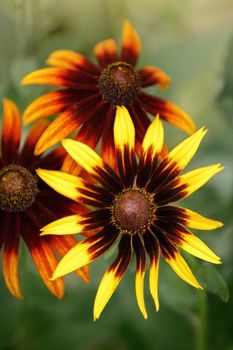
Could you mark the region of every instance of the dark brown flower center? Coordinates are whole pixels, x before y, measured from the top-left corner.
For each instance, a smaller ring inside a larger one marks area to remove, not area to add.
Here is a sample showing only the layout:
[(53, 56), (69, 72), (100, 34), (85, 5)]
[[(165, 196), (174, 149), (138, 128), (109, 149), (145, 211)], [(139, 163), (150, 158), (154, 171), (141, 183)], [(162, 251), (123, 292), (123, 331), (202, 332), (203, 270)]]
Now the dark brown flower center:
[(153, 216), (154, 206), (152, 199), (149, 195), (142, 190), (138, 189), (127, 189), (116, 197), (113, 207), (113, 221), (116, 226), (121, 229), (131, 233), (135, 233), (142, 230), (148, 226), (151, 221)]
[(140, 76), (136, 71), (133, 66), (127, 63), (123, 62), (117, 62), (107, 66), (103, 71), (100, 76), (99, 81), (99, 87), (105, 101), (110, 102), (113, 106), (120, 105), (125, 105), (129, 104), (133, 102), (137, 96), (140, 88), (141, 81)]
[(12, 164), (5, 167), (0, 170), (0, 210), (8, 212), (17, 212), (22, 211), (31, 206), (35, 199), (38, 192), (37, 180), (28, 169), (18, 165)]

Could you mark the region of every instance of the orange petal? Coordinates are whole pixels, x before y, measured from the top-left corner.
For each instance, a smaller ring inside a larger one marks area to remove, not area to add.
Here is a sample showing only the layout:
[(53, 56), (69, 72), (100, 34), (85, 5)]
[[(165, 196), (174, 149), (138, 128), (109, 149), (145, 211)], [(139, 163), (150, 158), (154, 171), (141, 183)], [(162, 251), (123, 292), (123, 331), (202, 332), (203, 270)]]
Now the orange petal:
[(75, 108), (71, 108), (66, 111), (60, 115), (49, 125), (40, 138), (37, 143), (35, 149), (35, 155), (39, 155), (49, 148), (56, 144), (68, 135), (82, 123), (85, 116), (77, 116), (77, 111)]
[(77, 67), (78, 68), (90, 74), (99, 74), (99, 69), (90, 61), (84, 56), (78, 53), (68, 50), (59, 50), (52, 52), (52, 53), (48, 58), (46, 62), (50, 65), (55, 67), (71, 69), (72, 70), (77, 70)]
[(34, 151), (35, 145), (42, 134), (45, 131), (49, 124), (49, 120), (43, 120), (39, 122), (33, 125), (33, 126), (28, 133), (27, 137), (20, 155), (20, 161), (24, 166), (31, 163), (35, 157), (34, 155)]
[(160, 69), (156, 67), (151, 66), (148, 66), (144, 67), (138, 71), (141, 77), (141, 87), (147, 87), (153, 85), (159, 84), (161, 86), (159, 87), (165, 88), (170, 84), (171, 80), (171, 78), (164, 72)]
[(29, 226), (24, 222), (22, 234), (25, 241), (28, 247), (33, 260), (42, 279), (52, 294), (59, 298), (62, 298), (64, 291), (64, 282), (62, 278), (60, 278), (55, 281), (51, 281), (50, 279), (58, 263), (57, 258), (51, 246), (48, 242), (48, 239), (44, 237), (39, 237), (39, 232), (35, 232), (32, 227)]
[(173, 125), (190, 134), (194, 133), (196, 131), (196, 127), (191, 117), (187, 113), (177, 106), (171, 102), (166, 100), (161, 99), (144, 93), (141, 93), (139, 98), (138, 98), (144, 109), (149, 113), (153, 115), (159, 114), (160, 118)]
[(122, 39), (122, 45), (121, 60), (126, 62), (134, 66), (135, 66), (136, 63), (141, 50), (141, 44), (140, 39), (136, 31), (129, 20), (125, 20), (123, 24)]
[(94, 53), (101, 67), (105, 67), (109, 64), (113, 63), (114, 62), (117, 60), (117, 53), (116, 42), (112, 39), (107, 39), (97, 44), (94, 48)]
[(71, 70), (63, 68), (45, 68), (33, 72), (24, 77), (20, 84), (24, 84), (22, 85), (29, 84), (45, 84), (73, 88), (79, 89), (96, 90), (96, 84), (98, 81), (98, 77), (93, 76), (89, 76), (89, 75), (81, 71), (75, 72)]
[(48, 93), (43, 95), (37, 99), (32, 102), (25, 110), (23, 116), (24, 123), (27, 124), (40, 118), (48, 117), (55, 114), (62, 112), (76, 102), (77, 102), (81, 99), (77, 97), (77, 92), (71, 89), (63, 89), (65, 90), (60, 90)]
[(9, 231), (5, 235), (5, 243), (3, 251), (2, 262), (3, 275), (7, 286), (12, 295), (17, 298), (22, 298), (22, 297), (19, 285), (18, 274), (18, 255), (19, 251), (20, 231), (20, 219), (17, 213), (14, 218), (11, 222), (3, 222), (8, 226), (4, 228)]
[(2, 143), (1, 148), (2, 157), (5, 161), (9, 163), (14, 162), (17, 158), (21, 135), (21, 116), (19, 111), (16, 105), (13, 101), (7, 99), (3, 99), (3, 113), (2, 136)]

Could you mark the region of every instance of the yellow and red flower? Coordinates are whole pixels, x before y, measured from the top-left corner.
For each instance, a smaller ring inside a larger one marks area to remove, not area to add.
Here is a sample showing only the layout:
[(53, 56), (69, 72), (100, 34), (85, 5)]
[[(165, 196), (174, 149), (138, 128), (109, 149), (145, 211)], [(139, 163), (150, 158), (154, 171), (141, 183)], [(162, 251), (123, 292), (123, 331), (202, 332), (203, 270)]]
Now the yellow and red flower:
[(122, 45), (120, 54), (117, 53), (116, 42), (112, 39), (105, 40), (95, 46), (94, 52), (99, 65), (94, 64), (84, 56), (72, 51), (64, 50), (55, 51), (49, 57), (47, 62), (52, 68), (45, 68), (31, 73), (22, 80), (22, 84), (48, 84), (62, 87), (62, 89), (47, 93), (37, 99), (28, 106), (24, 114), (24, 121), (27, 123), (59, 113), (61, 114), (48, 126), (39, 139), (35, 148), (35, 154), (39, 154), (60, 141), (74, 130), (78, 128), (77, 140), (86, 143), (92, 148), (96, 146), (102, 136), (101, 154), (104, 160), (110, 165), (114, 164), (114, 151), (113, 128), (117, 106), (122, 105), (126, 106), (132, 118), (136, 132), (136, 145), (140, 145), (150, 121), (148, 117), (148, 113), (154, 116), (159, 112), (161, 119), (191, 134), (195, 131), (195, 126), (191, 118), (181, 109), (172, 103), (144, 92), (142, 89), (154, 85), (165, 87), (170, 83), (170, 77), (159, 68), (149, 66), (139, 69), (135, 68), (141, 49), (140, 39), (136, 31), (127, 19), (123, 24)]
[[(215, 264), (220, 264), (220, 258), (214, 253), (197, 237), (188, 228), (211, 230), (221, 226), (221, 222), (209, 219), (191, 210), (171, 204), (188, 196), (200, 188), (214, 175), (222, 169), (221, 165), (217, 164), (200, 168), (181, 175), (181, 173), (195, 154), (206, 131), (202, 128), (173, 149), (163, 160), (159, 161), (159, 155), (163, 146), (164, 138), (163, 125), (157, 116), (146, 131), (138, 161), (135, 155), (135, 129), (127, 109), (123, 106), (117, 108), (114, 127), (115, 153), (117, 161), (117, 173), (98, 155), (88, 146), (78, 141), (67, 139), (63, 140), (63, 145), (73, 160), (93, 176), (96, 182), (91, 184), (76, 176), (56, 171), (38, 169), (37, 174), (49, 185), (60, 193), (91, 207), (87, 213), (68, 216), (49, 224), (42, 229), (42, 234), (46, 235), (87, 232), (94, 229), (96, 233), (78, 244), (68, 252), (60, 262), (53, 276), (53, 280), (92, 262), (106, 252), (114, 243), (118, 242), (118, 255), (113, 263), (103, 276), (96, 296), (94, 308), (94, 319), (98, 319), (102, 311), (119, 284), (128, 267), (133, 251), (136, 257), (136, 273), (135, 286), (138, 305), (144, 317), (148, 318), (144, 301), (144, 280), (146, 269), (146, 259), (150, 257), (150, 272), (149, 281), (151, 294), (154, 300), (156, 309), (159, 310), (158, 287), (158, 277), (160, 254), (179, 277), (196, 288), (201, 288), (186, 262), (179, 252), (180, 248), (197, 257)], [(66, 178), (67, 186), (64, 188), (61, 178)]]
[[(20, 113), (17, 107), (12, 101), (5, 99), (3, 103), (3, 118), (0, 159), (0, 248), (2, 252), (2, 263), (3, 275), (7, 286), (12, 295), (18, 298), (22, 298), (18, 277), (18, 260), (20, 239), (22, 238), (26, 244), (33, 260), (40, 275), (45, 284), (48, 288), (56, 297), (61, 298), (64, 292), (64, 282), (62, 277), (55, 281), (51, 281), (50, 278), (58, 262), (57, 253), (62, 256), (78, 243), (72, 235), (63, 236), (55, 236), (40, 237), (40, 228), (53, 220), (73, 213), (85, 211), (84, 207), (73, 201), (55, 192), (36, 176), (35, 170), (39, 165), (51, 169), (60, 169), (66, 152), (61, 148), (57, 149), (46, 156), (34, 156), (34, 147), (41, 135), (48, 126), (48, 122), (44, 120), (37, 123), (29, 132), (24, 143), (20, 150), (21, 136), (21, 118)], [(88, 281), (88, 270), (86, 266), (77, 272), (84, 280)]]

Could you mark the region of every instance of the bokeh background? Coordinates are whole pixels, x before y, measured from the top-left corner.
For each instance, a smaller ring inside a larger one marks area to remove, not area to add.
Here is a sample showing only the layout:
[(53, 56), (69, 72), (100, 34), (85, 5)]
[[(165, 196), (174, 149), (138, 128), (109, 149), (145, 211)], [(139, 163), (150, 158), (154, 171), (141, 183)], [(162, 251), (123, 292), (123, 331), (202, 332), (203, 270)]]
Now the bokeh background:
[[(213, 232), (200, 232), (199, 236), (222, 257), (223, 265), (213, 267), (198, 260), (188, 259), (199, 280), (207, 291), (197, 291), (180, 280), (165, 264), (161, 264), (159, 286), (161, 310), (156, 314), (146, 285), (145, 295), (149, 317), (147, 321), (142, 318), (136, 304), (134, 293), (134, 267), (132, 266), (98, 321), (94, 323), (92, 319), (93, 300), (101, 276), (114, 257), (107, 255), (91, 266), (91, 281), (87, 286), (73, 275), (66, 277), (67, 287), (64, 299), (60, 301), (51, 296), (39, 278), (29, 257), (22, 248), (20, 259), (20, 278), (24, 295), (24, 301), (14, 300), (7, 291), (0, 275), (0, 350), (117, 350), (140, 349), (185, 350), (189, 349), (208, 350), (233, 350), (233, 303), (231, 297), (233, 289), (233, 234), (232, 230), (233, 188), (232, 160), (233, 134), (233, 7), (232, 0), (82, 0), (0, 0), (0, 97), (14, 98), (22, 111), (29, 102), (47, 90), (39, 86), (21, 87), (19, 83), (23, 76), (33, 70), (44, 67), (45, 59), (52, 50), (61, 48), (74, 50), (93, 58), (92, 49), (97, 42), (112, 36), (120, 42), (122, 20), (126, 18), (131, 20), (140, 34), (142, 41), (142, 53), (139, 65), (155, 65), (165, 70), (173, 79), (171, 86), (165, 91), (153, 88), (155, 94), (171, 100), (182, 107), (193, 117), (198, 127), (205, 126), (210, 129), (190, 167), (192, 168), (221, 161), (226, 169), (182, 204), (209, 216), (224, 221), (225, 226)], [(166, 125), (166, 142), (170, 148), (185, 138), (185, 134)]]

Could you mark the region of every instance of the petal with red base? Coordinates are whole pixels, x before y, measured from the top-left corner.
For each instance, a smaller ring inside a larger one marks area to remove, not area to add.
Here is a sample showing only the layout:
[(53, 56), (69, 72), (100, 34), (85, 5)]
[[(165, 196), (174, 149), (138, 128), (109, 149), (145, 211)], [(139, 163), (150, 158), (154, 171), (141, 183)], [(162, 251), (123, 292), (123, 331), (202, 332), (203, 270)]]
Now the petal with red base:
[(62, 90), (59, 90), (45, 94), (33, 101), (25, 110), (23, 116), (24, 123), (27, 124), (40, 118), (44, 118), (62, 112), (67, 108), (76, 103), (82, 99), (86, 97), (87, 93), (81, 92), (77, 93), (77, 91), (73, 89), (66, 89)]
[(141, 44), (140, 39), (136, 31), (129, 20), (125, 20), (123, 25), (122, 38), (122, 48), (120, 60), (128, 63), (134, 66), (135, 66), (139, 55), (141, 50)]
[(3, 119), (2, 130), (1, 151), (2, 157), (5, 162), (10, 163), (15, 162), (18, 156), (18, 151), (20, 142), (21, 134), (21, 116), (19, 111), (17, 107), (13, 101), (4, 98), (3, 103)]
[(5, 231), (5, 236), (3, 252), (2, 259), (2, 266), (4, 279), (7, 286), (12, 295), (17, 298), (22, 298), (22, 296), (19, 285), (18, 274), (18, 257), (19, 253), (20, 231), (20, 219), (18, 214), (16, 214), (11, 222), (8, 215), (8, 220), (3, 221), (4, 230), (7, 230), (7, 234)]
[(54, 271), (57, 266), (58, 261), (56, 256), (53, 250), (46, 237), (39, 237), (39, 233), (35, 227), (34, 228), (32, 223), (29, 227), (28, 223), (24, 222), (22, 229), (22, 235), (27, 245), (33, 260), (40, 275), (45, 284), (48, 288), (52, 294), (59, 298), (62, 298), (64, 291), (64, 282), (62, 278), (60, 278), (55, 281), (51, 281), (50, 279)]
[(52, 52), (52, 53), (48, 58), (46, 62), (50, 65), (55, 67), (64, 68), (70, 69), (75, 71), (80, 69), (85, 72), (89, 74), (93, 74), (98, 75), (99, 73), (99, 68), (90, 61), (84, 56), (73, 51), (67, 50), (59, 50)]
[(82, 70), (74, 72), (75, 71), (64, 68), (45, 68), (33, 72), (24, 77), (20, 84), (24, 85), (29, 84), (42, 84), (53, 85), (71, 88), (79, 89), (92, 90), (96, 90), (97, 88), (96, 84), (98, 83), (98, 77), (84, 73)]
[(107, 39), (97, 44), (94, 48), (94, 53), (101, 67), (105, 68), (108, 65), (116, 61), (117, 59), (117, 50), (115, 41), (112, 39)]
[(196, 128), (194, 123), (190, 116), (186, 113), (180, 108), (175, 105), (171, 102), (163, 99), (146, 94), (141, 92), (138, 99), (145, 110), (149, 113), (153, 115), (159, 114), (162, 119), (171, 124), (190, 134), (196, 131)]
[(147, 87), (153, 85), (160, 85), (160, 87), (165, 88), (170, 84), (171, 80), (171, 79), (165, 72), (160, 69), (156, 67), (150, 66), (146, 66), (139, 70), (138, 71), (139, 75), (140, 73), (141, 79), (141, 87)]

